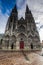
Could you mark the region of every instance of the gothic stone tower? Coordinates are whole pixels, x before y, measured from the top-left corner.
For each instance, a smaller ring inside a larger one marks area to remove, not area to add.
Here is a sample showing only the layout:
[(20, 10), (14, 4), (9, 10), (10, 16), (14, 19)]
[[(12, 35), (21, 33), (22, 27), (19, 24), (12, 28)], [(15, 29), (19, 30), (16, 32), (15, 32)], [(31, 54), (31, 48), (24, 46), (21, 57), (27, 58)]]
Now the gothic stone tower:
[(4, 48), (11, 49), (25, 49), (32, 50), (32, 49), (36, 50), (40, 50), (41, 44), (40, 43), (39, 34), (36, 27), (35, 21), (31, 12), (28, 7), (28, 5), (26, 5), (25, 20), (22, 16), (18, 21), (18, 13), (16, 5), (15, 6), (12, 10), (10, 17), (9, 16), (8, 21), (6, 25), (5, 34), (3, 39), (3, 43), (2, 47)]

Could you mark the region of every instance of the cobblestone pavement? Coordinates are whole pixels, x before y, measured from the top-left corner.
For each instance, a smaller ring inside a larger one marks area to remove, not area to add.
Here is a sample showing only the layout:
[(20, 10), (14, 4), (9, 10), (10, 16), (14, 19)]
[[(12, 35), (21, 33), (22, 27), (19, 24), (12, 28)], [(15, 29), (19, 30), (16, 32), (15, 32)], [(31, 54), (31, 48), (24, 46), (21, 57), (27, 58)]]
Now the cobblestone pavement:
[[(26, 51), (26, 53), (24, 52), (25, 55), (24, 56), (22, 52), (0, 52), (0, 65), (43, 65), (43, 56), (40, 56), (39, 54), (32, 52), (28, 53), (30, 52), (27, 53)], [(28, 60), (24, 57), (27, 56), (27, 58), (30, 60)]]

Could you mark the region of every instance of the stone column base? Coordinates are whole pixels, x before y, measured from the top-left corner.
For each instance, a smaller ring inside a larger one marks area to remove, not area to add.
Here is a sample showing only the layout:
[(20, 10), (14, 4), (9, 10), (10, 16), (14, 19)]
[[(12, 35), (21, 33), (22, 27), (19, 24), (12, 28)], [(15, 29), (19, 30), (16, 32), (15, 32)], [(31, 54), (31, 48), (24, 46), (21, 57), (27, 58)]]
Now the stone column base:
[(19, 50), (20, 49), (19, 44), (19, 42), (17, 40), (16, 45), (16, 49)]

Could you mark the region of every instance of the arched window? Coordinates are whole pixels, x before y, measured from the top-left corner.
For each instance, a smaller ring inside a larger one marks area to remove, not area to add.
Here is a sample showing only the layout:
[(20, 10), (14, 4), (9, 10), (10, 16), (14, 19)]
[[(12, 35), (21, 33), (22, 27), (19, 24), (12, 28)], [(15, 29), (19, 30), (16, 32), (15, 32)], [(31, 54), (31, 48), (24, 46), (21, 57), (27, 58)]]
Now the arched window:
[(18, 28), (18, 31), (21, 31), (19, 32), (23, 31), (24, 32), (25, 31), (25, 27), (22, 25), (21, 24)]
[(29, 35), (28, 38), (33, 39), (33, 36), (31, 35)]
[(18, 40), (22, 40), (21, 39), (24, 41), (28, 40), (27, 39), (26, 35), (22, 33), (21, 33), (17, 36)]

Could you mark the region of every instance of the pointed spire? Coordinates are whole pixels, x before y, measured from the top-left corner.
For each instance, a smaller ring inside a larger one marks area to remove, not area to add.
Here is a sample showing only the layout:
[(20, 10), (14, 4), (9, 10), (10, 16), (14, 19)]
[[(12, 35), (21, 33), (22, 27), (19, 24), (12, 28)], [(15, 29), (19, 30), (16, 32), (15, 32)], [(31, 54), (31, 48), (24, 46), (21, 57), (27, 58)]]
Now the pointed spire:
[(15, 6), (12, 11), (13, 12), (17, 13), (17, 7), (15, 3)]
[(30, 11), (28, 7), (28, 5), (26, 5), (26, 13), (29, 13)]

